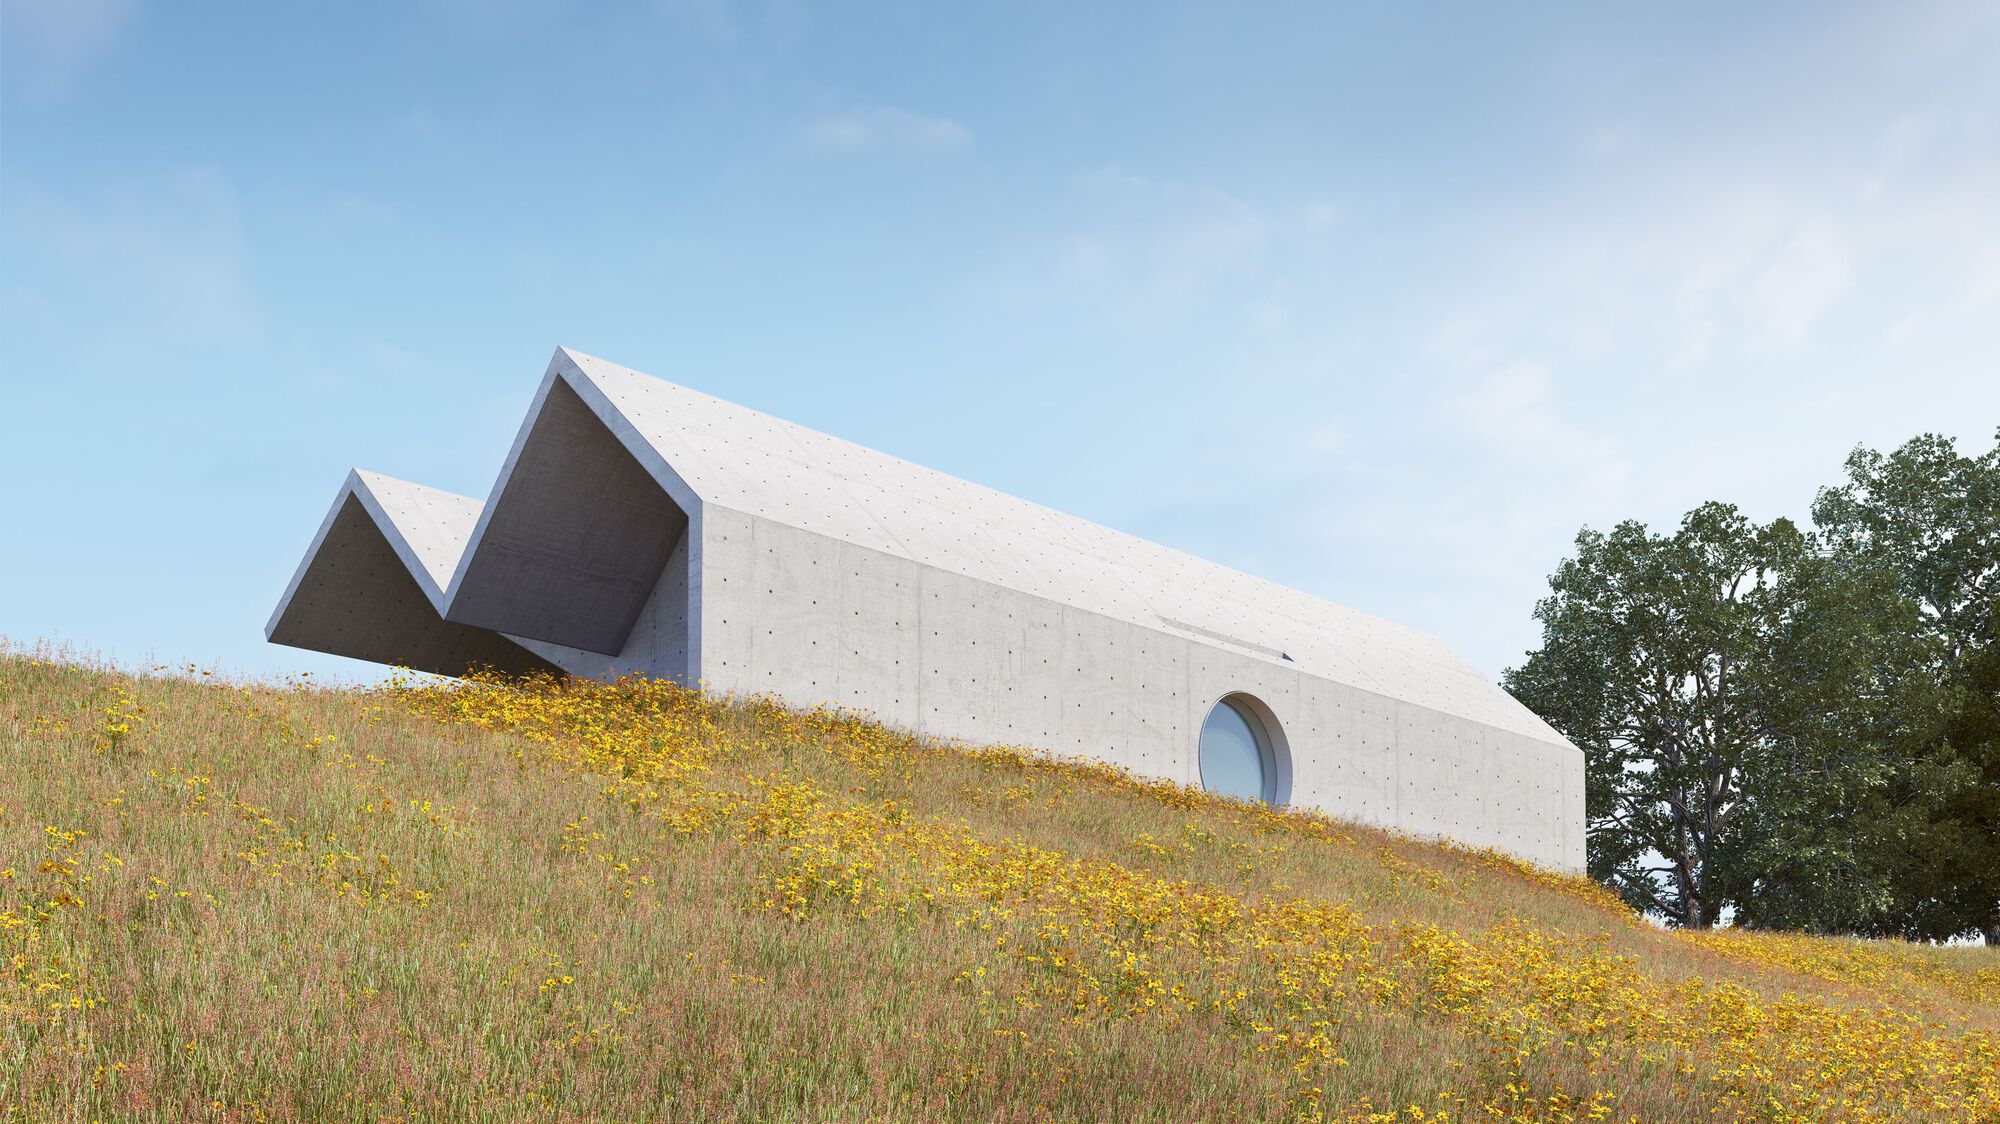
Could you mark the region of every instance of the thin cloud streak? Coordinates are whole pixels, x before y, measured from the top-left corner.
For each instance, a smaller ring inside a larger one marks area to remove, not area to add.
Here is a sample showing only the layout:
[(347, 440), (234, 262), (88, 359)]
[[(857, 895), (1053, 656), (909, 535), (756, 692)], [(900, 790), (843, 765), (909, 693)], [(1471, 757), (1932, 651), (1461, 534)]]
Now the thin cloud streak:
[(137, 0), (0, 0), (0, 53), (6, 73), (37, 87), (67, 87), (110, 55), (138, 15)]
[(819, 116), (806, 123), (801, 130), (802, 141), (809, 150), (830, 155), (848, 155), (886, 151), (932, 153), (962, 151), (972, 148), (973, 134), (966, 125), (946, 117), (930, 116), (893, 106), (882, 106)]

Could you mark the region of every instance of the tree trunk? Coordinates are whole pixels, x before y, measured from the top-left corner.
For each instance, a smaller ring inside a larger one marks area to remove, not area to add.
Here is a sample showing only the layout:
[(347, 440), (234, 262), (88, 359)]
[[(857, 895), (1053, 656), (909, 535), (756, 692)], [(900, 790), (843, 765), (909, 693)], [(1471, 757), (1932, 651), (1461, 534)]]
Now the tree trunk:
[(1708, 931), (1712, 926), (1712, 920), (1709, 916), (1705, 904), (1698, 899), (1690, 898), (1685, 907), (1685, 927), (1694, 931)]

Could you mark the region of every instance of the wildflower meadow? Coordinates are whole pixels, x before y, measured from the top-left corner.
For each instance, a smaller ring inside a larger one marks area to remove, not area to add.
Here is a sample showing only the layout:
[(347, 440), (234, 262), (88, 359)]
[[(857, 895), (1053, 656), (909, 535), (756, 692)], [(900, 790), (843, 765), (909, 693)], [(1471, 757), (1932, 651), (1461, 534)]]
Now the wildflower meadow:
[(137, 675), (20, 649), (0, 659), (0, 1103), (11, 1120), (665, 1120), (2000, 1121), (2000, 951), (1723, 930), (1698, 935), (1657, 928), (1594, 883), (1508, 858), (1208, 795), (1030, 751), (946, 745), (888, 729), (861, 716), (707, 695), (669, 683), (399, 679), (370, 689), (226, 682), (192, 668)]

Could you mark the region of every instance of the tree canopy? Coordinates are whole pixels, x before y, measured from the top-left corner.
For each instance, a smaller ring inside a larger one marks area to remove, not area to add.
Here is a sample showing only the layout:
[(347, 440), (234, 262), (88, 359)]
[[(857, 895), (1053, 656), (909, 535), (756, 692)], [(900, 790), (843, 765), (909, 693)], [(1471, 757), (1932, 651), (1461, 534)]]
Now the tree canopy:
[(1630, 520), (1604, 533), (1585, 528), (1536, 609), (1543, 644), (1504, 676), (1504, 685), (1585, 751), (1590, 871), (1636, 906), (1684, 927), (1707, 928), (1726, 918), (1750, 926), (1946, 938), (1976, 933), (2000, 944), (2000, 648), (1994, 642), (1996, 592), (2000, 592), (2000, 444), (1980, 457), (1961, 455), (1950, 438), (1924, 434), (1887, 454), (1859, 448), (1847, 460), (1845, 481), (1818, 493), (1807, 529), (1781, 518), (1760, 526), (1727, 503), (1702, 503), (1665, 535)]

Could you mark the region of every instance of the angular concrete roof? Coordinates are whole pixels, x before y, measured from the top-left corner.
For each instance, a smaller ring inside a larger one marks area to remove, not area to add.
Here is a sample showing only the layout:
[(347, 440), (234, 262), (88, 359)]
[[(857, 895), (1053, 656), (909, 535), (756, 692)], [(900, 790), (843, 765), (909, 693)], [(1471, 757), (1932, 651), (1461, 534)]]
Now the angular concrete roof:
[[(487, 504), (365, 473), (358, 493), (441, 616), (500, 629), (507, 617), (482, 618), (467, 603), (501, 588), (498, 564), (480, 590), (483, 556), (511, 548), (527, 561), (506, 571), (510, 584), (534, 586), (533, 559), (564, 540), (554, 527), (523, 547), (494, 547), (510, 501), (549, 477), (621, 471), (576, 452), (576, 404), (586, 409), (633, 459), (615, 458), (658, 484), (659, 513), (693, 512), (701, 505), (717, 505), (1092, 612), (1294, 666), (1300, 671), (1543, 740), (1561, 742), (1561, 736), (1437, 639), (1409, 628), (569, 349), (559, 349)], [(616, 608), (608, 618), (556, 635), (508, 626), (512, 633), (599, 651), (648, 589), (665, 546), (654, 537), (605, 552), (601, 558), (641, 557), (628, 572), (602, 575)], [(536, 538), (537, 527), (506, 529), (510, 542)], [(548, 513), (560, 505), (516, 503), (510, 509)], [(591, 485), (630, 490), (629, 480)]]
[(505, 636), (446, 620), (444, 588), (458, 565), (482, 506), (478, 501), (357, 469), (348, 475), (265, 629), (270, 641), (449, 674), (462, 674), (476, 665), (516, 672), (560, 670)]

